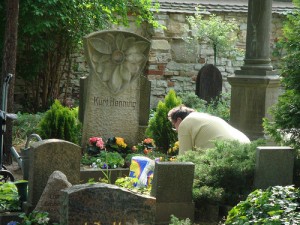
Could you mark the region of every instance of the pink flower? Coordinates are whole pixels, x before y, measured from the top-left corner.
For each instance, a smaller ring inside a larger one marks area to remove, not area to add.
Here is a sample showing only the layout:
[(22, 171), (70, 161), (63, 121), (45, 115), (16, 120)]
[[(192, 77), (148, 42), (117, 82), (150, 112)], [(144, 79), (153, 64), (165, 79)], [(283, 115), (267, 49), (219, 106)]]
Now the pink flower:
[(99, 138), (97, 137), (91, 137), (89, 140), (90, 144), (93, 144), (91, 145), (96, 144), (96, 142), (97, 142)]
[(97, 143), (96, 141), (96, 146), (100, 148), (100, 149), (104, 149), (104, 140), (103, 142), (102, 138), (98, 138)]

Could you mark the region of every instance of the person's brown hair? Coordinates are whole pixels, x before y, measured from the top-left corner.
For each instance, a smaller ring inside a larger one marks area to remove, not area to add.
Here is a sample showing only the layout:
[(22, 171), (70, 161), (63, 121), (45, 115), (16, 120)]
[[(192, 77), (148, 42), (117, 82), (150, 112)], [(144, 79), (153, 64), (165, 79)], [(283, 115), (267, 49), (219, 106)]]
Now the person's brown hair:
[(195, 110), (191, 108), (185, 106), (185, 105), (182, 105), (178, 106), (172, 109), (168, 112), (168, 118), (171, 122), (173, 121), (177, 121), (178, 118), (181, 118), (182, 120), (191, 113), (194, 112), (195, 112)]

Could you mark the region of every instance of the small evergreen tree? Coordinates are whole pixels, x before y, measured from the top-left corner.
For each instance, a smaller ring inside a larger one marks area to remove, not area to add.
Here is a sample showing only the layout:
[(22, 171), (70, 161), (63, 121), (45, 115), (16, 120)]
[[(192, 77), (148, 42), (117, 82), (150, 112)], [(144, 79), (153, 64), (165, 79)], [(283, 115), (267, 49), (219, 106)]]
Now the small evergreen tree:
[(78, 144), (79, 142), (80, 124), (77, 118), (78, 112), (78, 108), (72, 109), (62, 106), (58, 100), (55, 100), (51, 107), (45, 114), (38, 125), (38, 129), (40, 136), (44, 139), (56, 138), (72, 142)]
[(146, 131), (146, 135), (154, 139), (155, 143), (157, 147), (161, 152), (166, 153), (170, 146), (174, 144), (177, 140), (177, 136), (176, 132), (172, 130), (172, 125), (168, 119), (167, 116), (168, 112), (173, 108), (181, 104), (181, 100), (180, 98), (176, 96), (176, 93), (172, 88), (167, 95), (165, 97), (164, 102), (160, 101), (157, 106), (156, 110), (153, 116), (149, 121), (149, 123), (148, 127)]

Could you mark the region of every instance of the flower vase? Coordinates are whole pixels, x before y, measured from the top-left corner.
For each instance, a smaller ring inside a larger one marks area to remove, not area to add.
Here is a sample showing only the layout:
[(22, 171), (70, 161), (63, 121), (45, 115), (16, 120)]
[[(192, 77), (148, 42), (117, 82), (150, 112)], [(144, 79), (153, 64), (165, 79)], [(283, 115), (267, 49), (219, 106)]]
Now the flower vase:
[(14, 182), (14, 183), (17, 188), (19, 196), (19, 200), (21, 203), (22, 205), (22, 203), (27, 201), (27, 193), (28, 181), (26, 180), (21, 180)]

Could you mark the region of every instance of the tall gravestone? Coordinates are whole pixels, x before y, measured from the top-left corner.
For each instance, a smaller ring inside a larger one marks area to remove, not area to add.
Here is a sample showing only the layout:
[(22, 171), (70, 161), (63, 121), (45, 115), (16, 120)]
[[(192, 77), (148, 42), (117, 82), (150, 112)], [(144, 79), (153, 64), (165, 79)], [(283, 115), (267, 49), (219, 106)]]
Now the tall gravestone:
[(93, 136), (100, 136), (105, 139), (116, 136), (123, 137), (128, 144), (135, 144), (139, 142), (147, 125), (150, 107), (150, 82), (142, 75), (147, 61), (150, 48), (150, 42), (146, 39), (133, 33), (120, 31), (103, 31), (93, 33), (86, 36), (84, 40), (85, 55), (89, 65), (90, 73), (88, 77), (81, 82), (80, 114), (83, 124), (82, 144), (84, 147), (89, 138)]
[(89, 184), (75, 185), (61, 191), (61, 211), (60, 209), (61, 217), (60, 224), (63, 225), (140, 225), (155, 225), (155, 198), (148, 196), (135, 193), (123, 188), (113, 185), (101, 183)]
[(29, 165), (28, 196), (28, 200), (25, 204), (25, 211), (29, 212), (36, 206), (45, 188), (49, 178), (54, 171), (60, 171), (67, 176), (68, 180), (71, 184), (78, 184), (80, 181), (80, 169), (81, 151), (81, 147), (72, 143), (63, 140), (53, 139), (48, 139), (33, 143), (29, 150)]

